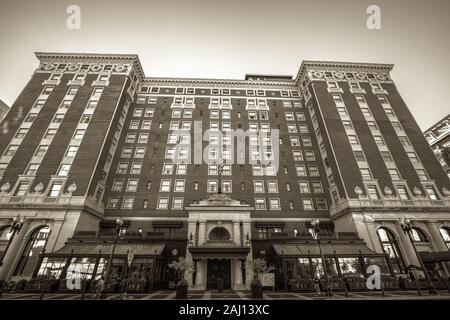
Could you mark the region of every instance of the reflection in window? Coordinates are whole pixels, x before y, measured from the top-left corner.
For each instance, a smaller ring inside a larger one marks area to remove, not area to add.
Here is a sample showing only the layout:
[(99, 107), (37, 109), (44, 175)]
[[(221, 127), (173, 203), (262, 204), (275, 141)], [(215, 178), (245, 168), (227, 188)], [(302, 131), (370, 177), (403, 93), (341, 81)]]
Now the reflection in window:
[(417, 228), (412, 228), (411, 231), (411, 235), (414, 242), (427, 242), (427, 238), (426, 237), (422, 230), (421, 230)]
[(15, 275), (32, 276), (39, 259), (39, 255), (45, 247), (47, 243), (50, 232), (50, 227), (44, 226), (34, 231), (30, 236), (15, 271)]
[(362, 274), (362, 271), (360, 262), (358, 258), (340, 258), (338, 259), (341, 272), (342, 275), (345, 276), (354, 275), (358, 275), (358, 276)]
[(404, 267), (403, 259), (400, 255), (397, 242), (394, 237), (392, 233), (388, 230), (384, 228), (379, 228), (377, 231), (378, 236), (384, 253), (388, 255), (392, 266), (395, 273), (403, 273)]
[(449, 229), (445, 227), (441, 227), (440, 229), (440, 233), (448, 249), (450, 250), (450, 231)]

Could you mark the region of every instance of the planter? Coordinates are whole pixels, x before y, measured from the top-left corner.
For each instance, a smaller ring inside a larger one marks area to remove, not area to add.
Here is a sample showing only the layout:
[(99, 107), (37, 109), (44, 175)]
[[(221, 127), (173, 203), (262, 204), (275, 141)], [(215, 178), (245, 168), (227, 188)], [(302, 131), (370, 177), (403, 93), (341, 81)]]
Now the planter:
[(188, 285), (187, 281), (180, 281), (180, 282), (176, 287), (176, 299), (181, 299), (185, 300), (187, 299)]
[(250, 287), (253, 300), (254, 299), (262, 299), (263, 297), (263, 289), (262, 284), (261, 282), (257, 280), (253, 280), (251, 283)]

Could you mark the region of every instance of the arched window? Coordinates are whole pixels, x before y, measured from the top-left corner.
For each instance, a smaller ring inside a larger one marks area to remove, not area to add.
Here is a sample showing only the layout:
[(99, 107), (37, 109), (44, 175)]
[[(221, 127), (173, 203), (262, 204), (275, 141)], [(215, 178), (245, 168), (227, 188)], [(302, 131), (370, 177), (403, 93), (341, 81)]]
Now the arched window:
[(39, 260), (39, 256), (42, 251), (45, 247), (47, 243), (51, 228), (47, 226), (43, 226), (35, 230), (30, 236), (15, 271), (15, 275), (31, 276), (32, 275)]
[(226, 228), (222, 227), (216, 227), (210, 231), (209, 236), (209, 240), (216, 241), (227, 241), (231, 239), (231, 238), (230, 234)]
[(404, 267), (404, 263), (399, 250), (397, 242), (391, 231), (385, 228), (378, 228), (377, 232), (381, 245), (385, 254), (389, 255), (389, 259), (395, 273), (404, 273), (405, 268)]
[(440, 233), (448, 249), (450, 250), (450, 229), (446, 227), (441, 227), (440, 229)]
[(427, 238), (422, 230), (417, 228), (411, 228), (411, 232), (412, 238), (414, 242), (426, 242), (428, 241)]

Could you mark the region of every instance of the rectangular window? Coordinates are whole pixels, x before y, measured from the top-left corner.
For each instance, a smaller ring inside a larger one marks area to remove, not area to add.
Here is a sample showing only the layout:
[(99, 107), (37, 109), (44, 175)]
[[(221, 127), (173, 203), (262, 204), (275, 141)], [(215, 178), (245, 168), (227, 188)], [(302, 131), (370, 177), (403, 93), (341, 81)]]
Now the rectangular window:
[(122, 204), (122, 208), (125, 209), (133, 209), (134, 205), (134, 199), (135, 201), (134, 197), (124, 197), (123, 203)]
[(306, 170), (305, 166), (301, 165), (297, 165), (296, 168), (297, 177), (298, 176), (307, 176)]
[(151, 128), (152, 121), (150, 120), (143, 120), (141, 128), (141, 130), (150, 130)]
[(310, 190), (309, 185), (307, 181), (299, 181), (299, 189), (300, 193), (310, 193)]
[(359, 143), (358, 139), (356, 135), (348, 135), (349, 141), (350, 143), (354, 145), (358, 145)]
[(311, 150), (305, 150), (305, 155), (306, 161), (313, 161), (317, 160), (315, 158), (314, 152)]
[(160, 192), (170, 192), (171, 186), (171, 180), (169, 179), (162, 179), (161, 181), (160, 188)]
[(145, 154), (145, 152), (146, 148), (144, 147), (137, 147), (135, 151), (134, 158), (144, 158)]
[(75, 132), (75, 133), (73, 137), (74, 140), (79, 140), (83, 139), (85, 132), (85, 130), (83, 129), (77, 129)]
[(56, 181), (52, 184), (49, 195), (51, 197), (57, 197), (59, 196), (62, 189), (62, 182)]
[(35, 156), (42, 157), (40, 156), (44, 156), (48, 149), (48, 145), (39, 145), (35, 153)]
[(175, 210), (183, 210), (184, 202), (184, 198), (180, 197), (175, 197), (173, 198), (172, 209)]
[(328, 207), (326, 199), (322, 198), (317, 198), (316, 201), (317, 209), (320, 210), (328, 210)]
[(319, 194), (324, 192), (322, 185), (323, 184), (319, 181), (315, 181), (311, 182), (313, 193)]
[(134, 143), (136, 138), (136, 133), (128, 133), (126, 137), (125, 143)]
[(148, 143), (149, 134), (147, 133), (141, 133), (139, 136), (138, 143)]
[(26, 181), (27, 182), (23, 181), (25, 182), (20, 182), (14, 195), (17, 196), (24, 196), (27, 192), (28, 189), (30, 185), (30, 182)]
[(117, 198), (109, 198), (107, 205), (107, 208), (110, 209), (117, 209), (118, 207), (119, 199)]
[(169, 198), (167, 197), (159, 197), (158, 200), (157, 205), (157, 209), (163, 210), (167, 210), (169, 205)]
[(187, 170), (187, 165), (185, 164), (178, 164), (177, 166), (177, 170), (176, 174), (179, 175), (185, 175)]
[(255, 209), (258, 210), (265, 210), (266, 208), (266, 202), (264, 198), (255, 198)]
[(438, 197), (436, 192), (433, 186), (426, 186), (426, 188), (425, 188), (428, 195), (431, 200), (438, 200)]
[(309, 173), (311, 177), (315, 177), (320, 176), (319, 171), (317, 166), (309, 166)]
[(262, 180), (257, 180), (255, 181), (254, 182), (254, 192), (257, 193), (262, 193), (266, 192), (264, 190), (264, 184)]
[(129, 129), (132, 130), (138, 130), (139, 128), (140, 121), (136, 120), (132, 120), (131, 122), (130, 120), (130, 124)]
[(112, 191), (122, 191), (124, 183), (125, 182), (121, 179), (115, 179), (112, 186)]
[(185, 180), (177, 180), (179, 179), (175, 180), (175, 183), (174, 192), (184, 192), (185, 188)]
[(136, 192), (138, 187), (139, 180), (137, 179), (128, 179), (126, 190), (127, 191), (132, 192)]
[(280, 210), (281, 208), (280, 203), (280, 199), (276, 198), (271, 198), (270, 200), (269, 198), (270, 210)]
[(407, 190), (405, 186), (397, 186), (398, 195), (401, 200), (410, 200), (410, 198), (408, 194)]
[(314, 210), (313, 202), (312, 199), (302, 199), (303, 205), (303, 209), (306, 210)]
[(69, 147), (66, 153), (66, 157), (75, 157), (76, 154), (78, 150), (78, 146), (69, 146)]
[(370, 180), (372, 179), (372, 175), (369, 169), (367, 168), (361, 168), (360, 170), (362, 177), (363, 180)]
[(70, 164), (62, 164), (59, 169), (57, 175), (60, 176), (67, 176), (71, 166)]
[(55, 114), (54, 119), (53, 117), (52, 123), (61, 123), (63, 119), (65, 114)]
[(377, 187), (375, 186), (369, 185), (371, 186), (367, 186), (367, 188), (368, 194), (371, 199), (380, 199), (380, 198)]
[(416, 169), (417, 174), (419, 178), (421, 181), (428, 180), (429, 180), (428, 176), (425, 170), (421, 169)]
[(13, 156), (17, 150), (18, 149), (18, 145), (10, 145), (6, 150), (4, 154), (6, 156)]
[(354, 155), (357, 161), (366, 161), (366, 159), (364, 153), (361, 151), (357, 151), (359, 150), (355, 151), (354, 150)]
[(18, 130), (15, 136), (15, 138), (20, 139), (22, 139), (27, 133), (29, 129), (27, 128), (22, 128)]
[[(29, 164), (29, 165), (27, 169), (26, 168), (25, 175), (26, 175), (30, 176), (35, 175), (39, 167), (39, 163), (33, 163)], [(1, 172), (0, 174), (1, 176)]]
[(122, 162), (118, 164), (117, 173), (120, 174), (126, 174), (128, 170), (128, 163), (126, 162)]
[(267, 187), (268, 193), (278, 193), (278, 186), (277, 181), (273, 180), (268, 180), (267, 183)]
[(142, 166), (142, 162), (133, 162), (130, 170), (130, 174), (140, 174), (141, 172)]
[(131, 158), (132, 150), (132, 148), (130, 147), (124, 147), (122, 150), (122, 152), (121, 157), (124, 158)]
[(416, 153), (414, 152), (407, 152), (407, 154), (409, 158), (412, 161), (410, 162), (414, 162), (417, 163), (421, 161), (418, 158)]
[(303, 156), (301, 150), (293, 150), (293, 155), (294, 161), (303, 161)]
[(382, 151), (380, 152), (382, 157), (385, 162), (393, 162), (393, 159), (389, 151)]
[(207, 191), (211, 193), (213, 192), (217, 192), (217, 186), (218, 184), (216, 180), (208, 180), (207, 183)]
[(57, 129), (48, 129), (43, 138), (44, 139), (52, 139), (55, 135), (57, 131)]

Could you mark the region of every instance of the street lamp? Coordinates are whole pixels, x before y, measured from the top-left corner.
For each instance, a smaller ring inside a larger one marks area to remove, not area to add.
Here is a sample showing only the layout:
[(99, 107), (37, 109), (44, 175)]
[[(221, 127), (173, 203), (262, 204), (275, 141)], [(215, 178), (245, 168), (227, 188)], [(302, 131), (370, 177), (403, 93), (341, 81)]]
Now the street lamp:
[(326, 296), (333, 296), (333, 294), (329, 281), (327, 272), (325, 259), (323, 253), (321, 245), (320, 236), (320, 225), (319, 227), (320, 222), (319, 219), (315, 218), (311, 220), (312, 230), (312, 234), (313, 238), (317, 239), (320, 255), (322, 260), (322, 264), (324, 272), (325, 282), (325, 290)]
[(102, 299), (106, 299), (106, 290), (108, 287), (110, 279), (110, 276), (114, 254), (118, 239), (120, 235), (121, 229), (121, 228), (124, 223), (123, 219), (119, 217), (119, 218), (116, 219), (116, 229), (114, 241), (111, 253), (109, 258), (104, 285), (104, 289), (102, 295)]
[(404, 217), (399, 220), (399, 222), (403, 230), (408, 236), (418, 260), (424, 273), (429, 286), (429, 293), (432, 294), (436, 294), (436, 290), (431, 280), (423, 262), (418, 252), (416, 247), (411, 233), (413, 228), (412, 225), (411, 221), (405, 217)]
[(6, 247), (0, 258), (0, 268), (3, 264), (3, 260), (17, 232), (18, 233), (20, 231), (25, 221), (25, 219), (24, 218), (20, 218), (20, 215), (17, 215), (19, 216), (13, 218), (11, 226), (11, 234)]

